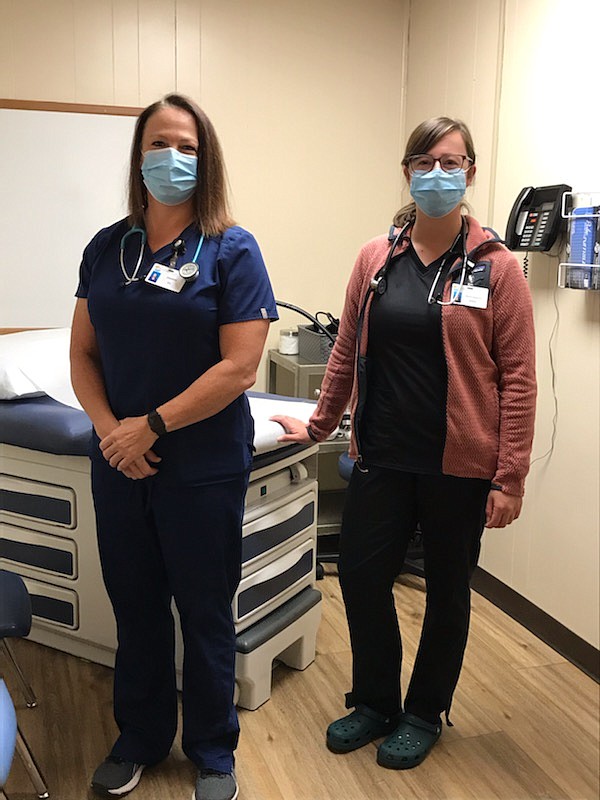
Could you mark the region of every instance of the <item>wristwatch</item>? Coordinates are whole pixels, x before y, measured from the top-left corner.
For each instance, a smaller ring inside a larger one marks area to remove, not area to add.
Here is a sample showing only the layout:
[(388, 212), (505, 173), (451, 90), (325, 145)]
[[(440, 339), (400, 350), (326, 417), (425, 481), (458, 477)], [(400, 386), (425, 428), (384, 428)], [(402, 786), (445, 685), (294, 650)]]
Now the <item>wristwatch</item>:
[(161, 416), (157, 410), (153, 410), (147, 414), (147, 421), (150, 428), (157, 436), (161, 436), (166, 434), (167, 430), (163, 420)]

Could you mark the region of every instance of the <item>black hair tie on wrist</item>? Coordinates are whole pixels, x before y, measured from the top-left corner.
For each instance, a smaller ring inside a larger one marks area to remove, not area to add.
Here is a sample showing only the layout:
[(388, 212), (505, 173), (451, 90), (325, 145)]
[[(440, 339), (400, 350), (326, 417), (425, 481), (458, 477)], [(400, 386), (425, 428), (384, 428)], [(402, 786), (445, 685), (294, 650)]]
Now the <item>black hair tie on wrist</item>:
[(306, 430), (309, 437), (313, 442), (318, 442), (318, 440), (311, 428), (309, 423), (306, 426)]

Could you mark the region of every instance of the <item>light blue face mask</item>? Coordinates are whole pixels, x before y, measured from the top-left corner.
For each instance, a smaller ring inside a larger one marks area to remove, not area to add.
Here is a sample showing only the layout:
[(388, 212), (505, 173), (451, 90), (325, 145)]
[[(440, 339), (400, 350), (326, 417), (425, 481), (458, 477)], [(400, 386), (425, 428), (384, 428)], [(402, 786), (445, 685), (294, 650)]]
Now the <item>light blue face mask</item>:
[(141, 170), (145, 186), (153, 197), (160, 203), (170, 206), (178, 205), (188, 200), (194, 193), (197, 183), (197, 173), (198, 157), (184, 154), (173, 148), (163, 148), (165, 149), (147, 151), (144, 155)]
[(466, 190), (466, 177), (464, 172), (448, 173), (438, 167), (428, 172), (416, 172), (411, 176), (410, 193), (418, 207), (428, 216), (434, 218), (439, 218), (447, 215), (461, 202)]

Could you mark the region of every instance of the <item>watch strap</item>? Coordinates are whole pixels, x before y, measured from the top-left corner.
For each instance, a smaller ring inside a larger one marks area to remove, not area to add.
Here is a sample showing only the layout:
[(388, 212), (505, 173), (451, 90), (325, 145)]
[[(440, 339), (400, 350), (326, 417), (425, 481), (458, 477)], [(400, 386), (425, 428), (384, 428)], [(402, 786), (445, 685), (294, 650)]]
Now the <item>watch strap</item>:
[(151, 430), (159, 437), (166, 434), (167, 430), (163, 420), (161, 416), (157, 410), (153, 410), (147, 414), (147, 418), (148, 424)]

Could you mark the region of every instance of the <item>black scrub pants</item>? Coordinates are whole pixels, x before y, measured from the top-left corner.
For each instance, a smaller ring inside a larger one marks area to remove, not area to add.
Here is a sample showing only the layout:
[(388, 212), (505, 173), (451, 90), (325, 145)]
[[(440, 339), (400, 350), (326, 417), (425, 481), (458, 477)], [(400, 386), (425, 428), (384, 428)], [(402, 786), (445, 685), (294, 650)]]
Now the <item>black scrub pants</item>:
[(177, 731), (177, 701), (174, 653), (174, 621), (170, 605), (173, 597), (179, 612), (184, 643), (183, 682), (183, 751), (200, 768), (230, 771), (240, 730), (233, 700), (235, 683), (235, 635), (231, 605), (241, 574), (241, 528), (247, 475), (222, 483), (197, 486), (179, 486), (162, 482), (160, 474), (143, 480), (130, 480), (102, 460), (92, 459), (92, 490), (96, 510), (98, 540), (103, 575), (117, 623), (118, 643), (114, 679), (114, 714), (120, 733), (110, 755), (152, 766), (168, 755)]
[(340, 539), (339, 576), (347, 614), (353, 657), (353, 687), (347, 698), (347, 707), (364, 704), (384, 714), (393, 714), (402, 709), (400, 686), (402, 647), (392, 588), (404, 560), (409, 540), (419, 522), (422, 529), (427, 592), (426, 609), (419, 646), (403, 709), (435, 724), (444, 710), (448, 713), (460, 672), (467, 639), (470, 615), (470, 580), (478, 559), (490, 481), (446, 476), (422, 475), (374, 467), (363, 473), (355, 465), (348, 488)]

